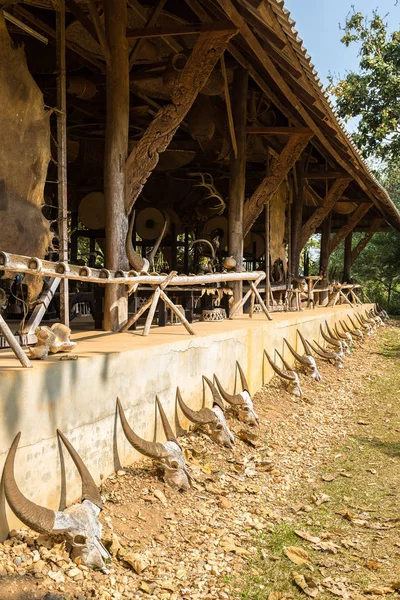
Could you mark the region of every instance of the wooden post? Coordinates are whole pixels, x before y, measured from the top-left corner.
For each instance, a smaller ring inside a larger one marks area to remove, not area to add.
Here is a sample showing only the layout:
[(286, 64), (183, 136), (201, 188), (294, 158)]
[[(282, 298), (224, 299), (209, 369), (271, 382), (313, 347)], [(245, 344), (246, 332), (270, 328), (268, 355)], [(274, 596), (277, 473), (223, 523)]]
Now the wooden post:
[(266, 305), (269, 310), (270, 304), (270, 206), (268, 203), (265, 207), (265, 261), (266, 283), (266, 288), (265, 293)]
[(352, 231), (345, 237), (344, 256), (343, 281), (343, 283), (349, 283), (351, 279), (352, 255)]
[[(330, 240), (331, 232), (332, 212), (330, 212), (323, 222), (321, 239), (320, 254), (320, 273), (323, 278), (322, 281), (322, 286), (325, 288), (328, 284), (328, 271), (330, 252)], [(320, 304), (328, 299), (328, 292), (320, 292)]]
[[(229, 253), (233, 256), (237, 263), (236, 270), (241, 271), (243, 267), (243, 211), (245, 196), (246, 166), (246, 141), (247, 107), (248, 71), (239, 67), (234, 73), (233, 86), (232, 109), (233, 123), (235, 131), (237, 148), (237, 155), (231, 152), (230, 163), (230, 176), (228, 218)], [(233, 304), (235, 304), (242, 298), (243, 290), (243, 281), (233, 283)]]
[(304, 160), (300, 160), (296, 165), (297, 183), (297, 193), (294, 198), (292, 206), (291, 223), (291, 253), (292, 257), (291, 262), (291, 271), (294, 276), (298, 276), (299, 274), (300, 256), (302, 248), (300, 244), (300, 239), (302, 224), (304, 197), (304, 171), (305, 165)]
[[(114, 270), (128, 268), (125, 251), (125, 242), (128, 229), (128, 219), (125, 210), (125, 166), (128, 150), (129, 104), (129, 75), (128, 46), (126, 38), (127, 16), (126, 0), (104, 0), (104, 11), (105, 32), (110, 52), (110, 61), (106, 71), (106, 101), (107, 105), (104, 173), (104, 186), (106, 209), (106, 268)], [(119, 285), (108, 285), (105, 291), (104, 318), (104, 329), (108, 331), (118, 331), (128, 319), (128, 300), (126, 287)]]
[(350, 232), (354, 230), (354, 229), (360, 221), (366, 214), (372, 206), (372, 203), (364, 203), (360, 204), (354, 212), (348, 216), (347, 222), (333, 237), (330, 242), (330, 254), (334, 251)]
[(9, 328), (7, 324), (0, 314), (0, 334), (4, 336), (13, 352), (20, 362), (24, 368), (32, 368), (32, 364), (15, 337)]
[[(56, 39), (57, 69), (58, 73), (57, 80), (57, 103), (58, 107), (57, 118), (57, 160), (58, 182), (58, 225), (59, 247), (59, 260), (68, 262), (68, 214), (67, 191), (67, 149), (66, 126), (66, 67), (65, 44), (65, 4), (64, 0), (60, 0), (56, 14)], [(69, 287), (68, 280), (65, 279), (60, 282), (60, 319), (63, 324), (69, 327)]]

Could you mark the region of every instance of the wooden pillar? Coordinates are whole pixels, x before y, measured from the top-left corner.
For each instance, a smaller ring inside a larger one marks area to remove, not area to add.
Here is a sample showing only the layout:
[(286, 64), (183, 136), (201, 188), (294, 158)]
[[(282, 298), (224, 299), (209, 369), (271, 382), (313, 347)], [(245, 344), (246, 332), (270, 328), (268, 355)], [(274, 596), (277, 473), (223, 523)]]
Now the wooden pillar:
[(344, 259), (343, 278), (343, 282), (350, 282), (351, 278), (352, 256), (352, 231), (345, 237), (344, 254)]
[[(64, 0), (61, 0), (56, 11), (56, 36), (57, 68), (58, 72), (57, 81), (57, 103), (58, 107), (57, 120), (57, 160), (58, 182), (58, 224), (59, 246), (59, 261), (68, 262), (68, 214), (67, 191), (67, 148), (66, 125), (66, 66), (65, 43), (65, 5)], [(60, 284), (60, 319), (63, 324), (69, 327), (69, 290), (68, 279), (61, 279)]]
[[(230, 161), (230, 177), (228, 219), (229, 254), (233, 256), (237, 263), (236, 270), (241, 272), (243, 264), (243, 212), (245, 196), (246, 168), (246, 136), (247, 112), (248, 70), (239, 68), (234, 71), (232, 99), (232, 113), (237, 145), (237, 157), (232, 151)], [(243, 285), (243, 281), (233, 283), (233, 305), (242, 299)]]
[(291, 219), (291, 250), (292, 258), (291, 263), (292, 273), (295, 277), (299, 275), (300, 258), (302, 247), (300, 243), (301, 235), (303, 211), (304, 197), (304, 160), (302, 160), (296, 164), (297, 193), (291, 208), (292, 212)]
[(269, 310), (270, 304), (270, 281), (271, 277), (270, 268), (270, 204), (265, 205), (265, 267), (266, 277), (265, 304)]
[[(332, 222), (332, 211), (325, 217), (322, 227), (322, 232), (320, 250), (320, 273), (323, 278), (322, 281), (322, 286), (325, 287), (328, 285), (328, 272), (330, 252), (331, 223)], [(327, 300), (328, 296), (328, 292), (322, 292), (320, 295), (320, 304)]]
[[(104, 0), (104, 13), (105, 31), (111, 57), (106, 69), (106, 102), (107, 106), (104, 172), (104, 186), (106, 209), (106, 268), (111, 269), (128, 268), (125, 250), (125, 243), (128, 227), (128, 220), (125, 210), (125, 166), (128, 150), (129, 104), (129, 75), (128, 46), (126, 38), (127, 16), (126, 0)], [(107, 285), (105, 292), (104, 317), (104, 330), (118, 331), (128, 319), (128, 300), (126, 287), (121, 285)]]

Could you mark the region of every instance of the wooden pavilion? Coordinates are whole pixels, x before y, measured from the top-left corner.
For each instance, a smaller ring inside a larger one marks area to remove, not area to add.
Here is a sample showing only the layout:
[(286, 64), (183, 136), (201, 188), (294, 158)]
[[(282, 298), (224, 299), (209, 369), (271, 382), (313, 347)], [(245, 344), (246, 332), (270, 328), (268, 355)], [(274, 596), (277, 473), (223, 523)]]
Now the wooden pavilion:
[[(300, 274), (300, 257), (309, 237), (321, 232), (321, 273), (326, 279), (330, 253), (345, 241), (343, 280), (351, 279), (351, 266), (377, 231), (400, 226), (400, 215), (384, 189), (373, 176), (337, 118), (283, 2), (276, 0), (36, 0), (21, 2), (2, 0), (0, 18), (0, 87), (4, 106), (0, 120), (0, 212), (1, 216), (0, 251), (116, 271), (129, 269), (125, 240), (129, 239), (134, 253), (133, 268), (140, 273), (148, 250), (162, 232), (162, 241), (154, 268), (158, 271), (198, 272), (201, 262), (199, 245), (190, 248), (193, 241), (202, 237), (212, 243), (220, 264), (232, 255), (238, 270), (266, 270), (268, 295), (271, 283), (290, 287)], [(128, 286), (117, 284), (104, 286), (103, 329), (118, 332), (128, 320)], [(64, 277), (60, 286), (61, 318), (68, 323), (69, 281)], [(234, 285), (234, 300), (243, 298), (242, 280)], [(363, 239), (353, 248), (352, 232), (364, 232)]]

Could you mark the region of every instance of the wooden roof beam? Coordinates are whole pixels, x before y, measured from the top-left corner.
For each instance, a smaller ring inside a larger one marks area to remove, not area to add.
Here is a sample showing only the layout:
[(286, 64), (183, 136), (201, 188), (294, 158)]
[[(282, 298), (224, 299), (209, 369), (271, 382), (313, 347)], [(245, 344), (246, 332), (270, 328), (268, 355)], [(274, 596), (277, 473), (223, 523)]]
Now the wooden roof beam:
[(198, 23), (183, 25), (146, 27), (127, 30), (127, 37), (128, 41), (139, 39), (147, 39), (157, 37), (165, 38), (166, 37), (191, 35), (209, 32), (219, 32), (223, 33), (228, 32), (237, 33), (237, 28), (229, 21), (223, 21), (207, 24)]
[(321, 170), (319, 171), (310, 171), (305, 174), (305, 179), (319, 180), (336, 179), (342, 177), (347, 177), (347, 172), (338, 170), (337, 171), (329, 170), (325, 171)]
[(259, 185), (249, 200), (245, 203), (244, 210), (243, 235), (246, 236), (266, 205), (270, 200), (286, 177), (291, 169), (300, 157), (312, 137), (312, 133), (304, 133), (291, 136), (272, 170), (263, 180)]
[(247, 134), (272, 135), (287, 135), (289, 136), (303, 134), (309, 134), (311, 137), (313, 134), (310, 128), (302, 127), (275, 127), (261, 126), (255, 125), (247, 128)]
[[(150, 17), (146, 23), (146, 27), (150, 27), (155, 25), (165, 5), (166, 0), (159, 0), (153, 11)], [(134, 44), (131, 50), (129, 58), (129, 70), (131, 71), (133, 65), (135, 61), (139, 51), (142, 45), (142, 42), (139, 38)]]
[(359, 205), (355, 211), (349, 216), (348, 221), (335, 235), (330, 241), (329, 250), (331, 254), (347, 236), (351, 232), (352, 232), (357, 225), (370, 209), (374, 205), (371, 203), (364, 204)]
[(324, 198), (323, 203), (312, 215), (302, 227), (300, 237), (300, 247), (303, 248), (307, 242), (311, 235), (313, 235), (317, 229), (328, 215), (336, 203), (341, 197), (351, 180), (351, 179), (347, 177), (345, 178), (338, 178), (334, 183)]

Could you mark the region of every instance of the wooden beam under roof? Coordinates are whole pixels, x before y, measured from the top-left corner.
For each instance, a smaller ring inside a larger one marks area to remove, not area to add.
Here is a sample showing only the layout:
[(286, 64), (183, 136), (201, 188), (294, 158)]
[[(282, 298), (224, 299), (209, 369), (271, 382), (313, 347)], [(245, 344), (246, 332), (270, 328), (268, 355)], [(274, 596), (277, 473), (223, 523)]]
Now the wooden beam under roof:
[(305, 178), (308, 179), (319, 180), (336, 179), (342, 177), (344, 177), (348, 174), (344, 171), (338, 170), (337, 171), (333, 170), (321, 170), (315, 171), (309, 171), (305, 174)]
[(377, 218), (372, 221), (369, 229), (351, 252), (351, 264), (353, 264), (357, 259), (366, 247), (371, 240), (375, 233), (381, 230), (385, 222), (384, 219)]
[[(142, 21), (144, 26), (148, 21), (146, 9), (142, 6), (138, 0), (127, 0), (129, 6)], [(166, 37), (164, 40), (167, 45), (171, 47), (171, 48), (175, 53), (179, 53), (183, 50), (182, 46), (175, 40), (171, 37)]]
[(223, 21), (207, 24), (198, 23), (183, 25), (161, 26), (128, 29), (126, 35), (128, 40), (145, 39), (157, 37), (165, 38), (163, 37), (181, 36), (197, 34), (208, 32), (228, 32), (237, 33), (238, 29), (229, 21)]
[[(166, 2), (166, 0), (158, 0), (158, 1), (150, 17), (146, 22), (146, 27), (150, 27), (155, 25), (159, 17), (162, 12)], [(129, 58), (129, 69), (131, 70), (139, 51), (142, 46), (142, 42), (139, 38), (134, 44), (131, 50)]]
[(253, 126), (247, 127), (247, 134), (272, 135), (290, 135), (288, 136), (299, 134), (308, 134), (312, 135), (312, 132), (310, 128), (302, 127), (286, 127), (262, 126), (257, 125)]

